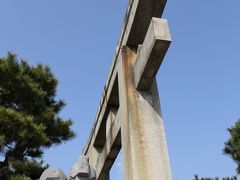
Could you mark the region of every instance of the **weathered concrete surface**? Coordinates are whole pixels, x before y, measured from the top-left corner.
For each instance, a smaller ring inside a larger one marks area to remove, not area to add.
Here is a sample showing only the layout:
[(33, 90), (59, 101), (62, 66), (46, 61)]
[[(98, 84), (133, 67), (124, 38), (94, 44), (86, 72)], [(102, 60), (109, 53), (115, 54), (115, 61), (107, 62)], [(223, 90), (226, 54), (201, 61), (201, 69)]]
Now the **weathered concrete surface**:
[(153, 18), (150, 24), (149, 28), (142, 46), (139, 47), (137, 61), (134, 68), (136, 85), (138, 90), (148, 90), (150, 89), (158, 71), (167, 51), (169, 47), (171, 42), (171, 38), (167, 20), (157, 18)]
[[(133, 73), (129, 71), (129, 67), (133, 67), (135, 63), (136, 59), (136, 53), (135, 53), (131, 50), (125, 47), (122, 50), (122, 61), (119, 67), (119, 82), (120, 100), (120, 112), (122, 116), (121, 126), (121, 130), (122, 146), (124, 170), (124, 180), (133, 180), (134, 174), (134, 170), (136, 166), (135, 161), (133, 158), (132, 154), (134, 151), (135, 147), (131, 146), (135, 144), (132, 143), (133, 140), (131, 135), (134, 133), (138, 133), (133, 131), (131, 133), (130, 128), (134, 125), (134, 121), (129, 122), (129, 118), (136, 120), (138, 119), (137, 116), (136, 108), (132, 109), (128, 109), (133, 106), (129, 106), (130, 102), (135, 102), (134, 97), (135, 99), (135, 96), (133, 90), (135, 88), (130, 85), (134, 85)], [(138, 157), (140, 162), (142, 157)], [(144, 168), (141, 168), (142, 172), (144, 172)], [(129, 89), (133, 89), (130, 92)], [(138, 139), (138, 136), (134, 137)], [(144, 175), (143, 178), (145, 177)]]
[(67, 178), (63, 172), (59, 169), (51, 168), (47, 168), (49, 169), (46, 169), (43, 173), (40, 178), (40, 180), (67, 180)]
[(123, 152), (125, 180), (171, 180), (172, 178), (168, 155), (163, 122), (161, 115), (159, 99), (156, 83), (155, 81), (149, 91), (136, 91), (134, 69), (137, 58), (136, 52), (125, 46), (122, 51), (122, 63), (120, 69), (121, 70), (120, 74), (120, 93), (120, 108), (122, 116), (121, 127)]

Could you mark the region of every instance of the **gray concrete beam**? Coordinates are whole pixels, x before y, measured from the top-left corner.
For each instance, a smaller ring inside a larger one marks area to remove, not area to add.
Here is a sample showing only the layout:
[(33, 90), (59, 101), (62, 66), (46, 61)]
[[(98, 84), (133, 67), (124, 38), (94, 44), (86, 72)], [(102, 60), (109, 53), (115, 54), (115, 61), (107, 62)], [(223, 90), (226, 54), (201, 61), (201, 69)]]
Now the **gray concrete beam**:
[(135, 78), (136, 86), (138, 90), (149, 90), (154, 80), (162, 62), (169, 47), (171, 42), (171, 38), (168, 26), (168, 24), (167, 20), (157, 18), (153, 18), (150, 25), (144, 41), (142, 46), (139, 46), (138, 55), (134, 70), (135, 74)]

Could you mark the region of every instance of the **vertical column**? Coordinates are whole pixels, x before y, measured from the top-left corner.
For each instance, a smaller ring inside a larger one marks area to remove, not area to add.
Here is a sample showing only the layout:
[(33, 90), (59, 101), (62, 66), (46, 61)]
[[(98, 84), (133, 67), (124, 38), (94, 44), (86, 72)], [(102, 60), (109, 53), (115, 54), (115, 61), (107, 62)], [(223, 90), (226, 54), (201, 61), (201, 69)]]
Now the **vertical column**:
[(124, 168), (124, 173), (125, 180), (172, 180), (171, 172), (167, 149), (166, 140), (162, 117), (161, 115), (159, 99), (156, 81), (154, 81), (149, 91), (138, 91), (136, 87), (134, 70), (134, 66), (137, 60), (137, 53), (127, 47), (123, 47), (122, 52), (122, 60), (119, 65), (120, 103), (122, 144)]

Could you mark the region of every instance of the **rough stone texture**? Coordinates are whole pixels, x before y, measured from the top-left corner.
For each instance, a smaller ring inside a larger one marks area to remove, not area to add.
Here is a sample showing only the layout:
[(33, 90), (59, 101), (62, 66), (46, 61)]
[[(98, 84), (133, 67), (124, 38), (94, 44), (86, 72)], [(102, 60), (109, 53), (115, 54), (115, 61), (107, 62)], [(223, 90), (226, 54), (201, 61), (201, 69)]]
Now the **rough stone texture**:
[(65, 175), (60, 169), (49, 168), (45, 170), (42, 175), (41, 174), (40, 180), (67, 180), (67, 177)]

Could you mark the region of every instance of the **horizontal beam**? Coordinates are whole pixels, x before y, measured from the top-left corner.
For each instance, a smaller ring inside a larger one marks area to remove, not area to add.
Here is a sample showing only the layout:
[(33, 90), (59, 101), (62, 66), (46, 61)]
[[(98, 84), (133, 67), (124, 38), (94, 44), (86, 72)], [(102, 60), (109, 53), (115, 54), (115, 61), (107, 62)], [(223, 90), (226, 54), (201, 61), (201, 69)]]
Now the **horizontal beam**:
[(168, 24), (167, 20), (157, 18), (153, 18), (151, 22), (143, 44), (139, 47), (137, 60), (134, 67), (135, 79), (136, 86), (138, 90), (149, 90), (151, 87), (153, 83), (162, 62), (170, 45), (171, 41), (171, 38), (168, 26)]

